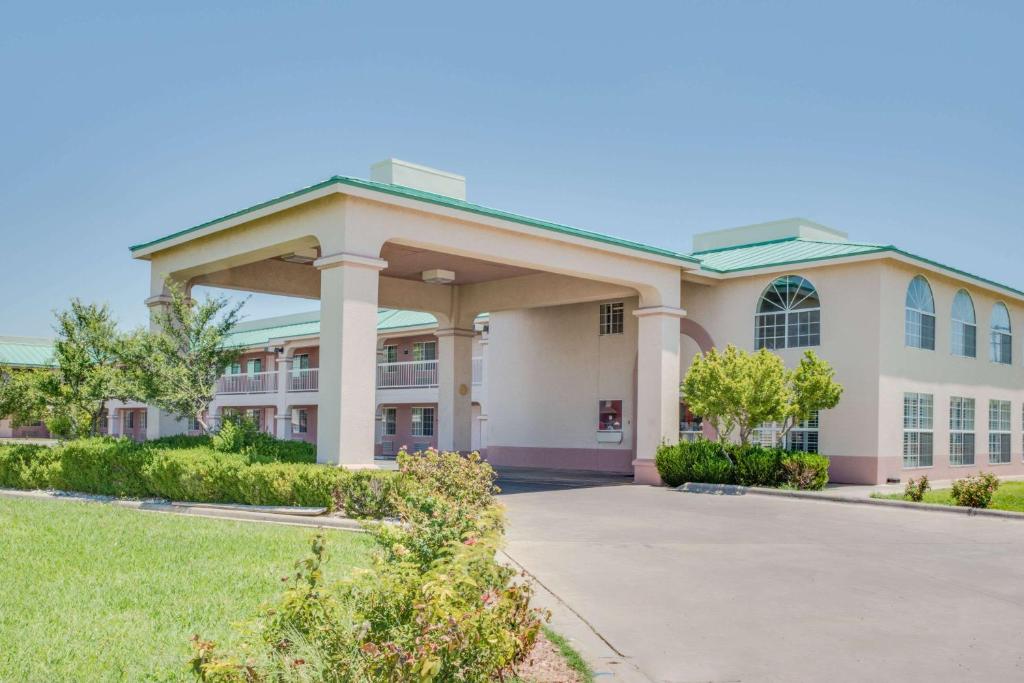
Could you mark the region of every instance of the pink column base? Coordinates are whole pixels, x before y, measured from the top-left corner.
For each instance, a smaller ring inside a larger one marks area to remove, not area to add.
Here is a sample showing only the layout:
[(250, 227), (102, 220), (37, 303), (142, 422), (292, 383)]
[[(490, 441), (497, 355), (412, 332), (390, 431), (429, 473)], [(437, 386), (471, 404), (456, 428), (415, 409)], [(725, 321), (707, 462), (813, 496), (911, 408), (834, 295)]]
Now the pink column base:
[(653, 459), (636, 459), (632, 462), (634, 469), (634, 483), (637, 484), (658, 486), (662, 486), (663, 484)]

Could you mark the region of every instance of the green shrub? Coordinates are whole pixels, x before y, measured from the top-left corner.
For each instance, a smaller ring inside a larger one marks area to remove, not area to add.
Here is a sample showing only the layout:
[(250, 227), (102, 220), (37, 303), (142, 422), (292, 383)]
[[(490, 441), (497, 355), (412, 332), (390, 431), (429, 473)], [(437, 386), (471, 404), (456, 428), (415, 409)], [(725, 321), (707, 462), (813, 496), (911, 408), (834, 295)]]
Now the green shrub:
[(228, 415), (223, 418), (219, 429), (212, 439), (212, 445), (215, 450), (227, 453), (238, 453), (255, 442), (260, 429), (251, 418), (234, 415)]
[[(126, 439), (98, 438), (71, 441), (52, 447), (25, 445), (0, 445), (0, 486), (23, 489), (53, 489), (128, 497), (159, 497), (177, 501), (266, 505), (293, 505), (332, 508), (337, 500), (349, 516), (379, 518), (395, 514), (395, 498), (402, 477), (392, 472), (371, 471), (354, 473), (337, 467), (296, 462), (278, 462), (269, 457), (256, 458), (250, 453), (223, 453), (208, 447), (208, 437), (185, 437), (141, 444)], [(309, 452), (309, 443), (304, 450), (284, 448), (269, 455)], [(285, 442), (265, 442), (274, 447)], [(173, 448), (174, 443), (191, 447)]]
[(152, 456), (152, 451), (139, 447), (127, 438), (88, 438), (64, 442), (54, 448), (61, 462), (60, 473), (52, 483), (53, 488), (96, 494), (130, 497), (143, 497), (149, 493), (142, 471)]
[(987, 472), (957, 480), (953, 482), (951, 493), (953, 501), (959, 506), (978, 508), (987, 508), (991, 502), (992, 497), (1000, 484), (999, 479), (991, 473)]
[(688, 482), (697, 482), (723, 484), (733, 483), (735, 479), (735, 467), (728, 459), (722, 443), (699, 439), (692, 442), (681, 442), (676, 445), (662, 445), (656, 453), (655, 464), (663, 481), (670, 486), (678, 486)]
[(735, 478), (737, 483), (746, 486), (776, 487), (784, 481), (783, 459), (791, 453), (780, 449), (770, 449), (755, 445), (749, 445), (745, 447), (737, 446), (727, 449), (735, 464)]
[(827, 457), (816, 454), (801, 452), (787, 453), (782, 460), (782, 467), (784, 474), (783, 485), (800, 490), (821, 490), (828, 484), (828, 475), (829, 461)]
[[(203, 682), (260, 683), (295, 681), (462, 681), (478, 683), (506, 680), (533, 647), (545, 614), (528, 607), (532, 590), (527, 582), (515, 580), (515, 572), (494, 559), (502, 540), (503, 521), (501, 508), (493, 502), (493, 470), (475, 456), (429, 452), (413, 456), (398, 455), (407, 477), (397, 525), (373, 525), (368, 529), (380, 548), (371, 571), (357, 571), (348, 579), (334, 586), (325, 584), (321, 567), (327, 556), (324, 537), (314, 538), (311, 556), (300, 562), (283, 596), (243, 632), (245, 639), (235, 652), (224, 652), (208, 641), (194, 640), (193, 670)], [(457, 531), (444, 535), (431, 520), (439, 516)]]
[(0, 446), (0, 487), (20, 489), (42, 489), (53, 488), (53, 482), (60, 477), (60, 460), (51, 448), (41, 445), (16, 444)]
[(396, 499), (402, 495), (402, 483), (406, 478), (378, 472), (362, 470), (350, 473), (343, 486), (338, 486), (332, 493), (334, 509), (344, 510), (347, 516), (356, 518), (379, 519), (395, 514)]
[(146, 445), (152, 449), (181, 449), (204, 448), (212, 448), (213, 438), (209, 435), (171, 435), (152, 440), (146, 441)]
[(913, 478), (909, 479), (906, 485), (904, 493), (904, 498), (914, 502), (921, 502), (925, 494), (931, 487), (927, 475), (923, 475), (916, 482)]

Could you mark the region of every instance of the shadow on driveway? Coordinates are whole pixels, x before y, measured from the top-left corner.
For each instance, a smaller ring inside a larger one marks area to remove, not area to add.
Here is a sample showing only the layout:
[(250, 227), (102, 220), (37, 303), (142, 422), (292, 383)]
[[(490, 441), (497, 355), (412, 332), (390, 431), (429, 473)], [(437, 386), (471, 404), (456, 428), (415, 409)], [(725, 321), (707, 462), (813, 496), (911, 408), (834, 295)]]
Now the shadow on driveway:
[(498, 468), (497, 484), (501, 490), (501, 495), (510, 495), (551, 491), (628, 485), (632, 483), (633, 476), (595, 472), (558, 470), (535, 468), (507, 468)]

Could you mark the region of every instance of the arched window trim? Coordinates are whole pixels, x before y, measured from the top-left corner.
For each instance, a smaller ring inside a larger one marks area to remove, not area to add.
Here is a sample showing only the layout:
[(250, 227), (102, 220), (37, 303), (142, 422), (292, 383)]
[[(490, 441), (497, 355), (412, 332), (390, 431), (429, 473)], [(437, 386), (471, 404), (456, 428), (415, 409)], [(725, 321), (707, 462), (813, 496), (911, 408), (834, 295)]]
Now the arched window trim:
[[(913, 277), (907, 287), (905, 298), (905, 346), (926, 350), (935, 350), (935, 327), (936, 319), (934, 294), (930, 282), (922, 275), (918, 274)], [(910, 296), (914, 283), (919, 281), (923, 284), (929, 300), (930, 310), (912, 306), (910, 300)]]
[[(789, 348), (806, 348), (820, 345), (820, 315), (821, 311), (820, 296), (817, 289), (809, 279), (797, 274), (788, 274), (775, 278), (761, 293), (755, 311), (755, 348), (773, 350)], [(767, 298), (770, 293), (774, 293), (783, 306)], [(804, 306), (812, 297), (817, 300), (817, 305)], [(772, 305), (776, 310), (763, 311), (766, 303)], [(796, 284), (795, 293), (790, 289), (790, 284)], [(780, 284), (786, 284), (785, 290), (779, 288)]]
[[(973, 298), (966, 289), (960, 288), (954, 296), (951, 311), (951, 353), (956, 356), (968, 358), (977, 358), (977, 318)], [(960, 316), (957, 309), (959, 301), (965, 301), (968, 308), (969, 316)]]
[[(1012, 365), (1013, 329), (1012, 320), (1009, 309), (1003, 301), (996, 301), (993, 305), (990, 317), (990, 360), (995, 363)], [(996, 312), (1001, 310), (1005, 316), (1006, 330), (996, 328)]]

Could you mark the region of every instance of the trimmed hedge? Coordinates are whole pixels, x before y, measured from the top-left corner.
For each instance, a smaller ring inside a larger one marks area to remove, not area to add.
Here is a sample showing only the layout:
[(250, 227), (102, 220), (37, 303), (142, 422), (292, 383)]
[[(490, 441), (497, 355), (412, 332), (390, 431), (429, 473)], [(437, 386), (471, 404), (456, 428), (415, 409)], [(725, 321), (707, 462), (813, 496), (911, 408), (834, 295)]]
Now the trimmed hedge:
[(828, 481), (828, 459), (821, 455), (750, 445), (744, 446), (699, 439), (695, 441), (661, 446), (656, 453), (656, 465), (663, 482), (674, 487), (689, 482), (720, 484), (738, 484), (746, 486), (781, 487), (815, 490), (823, 489)]
[(19, 444), (0, 446), (0, 486), (21, 489), (54, 489), (133, 498), (154, 497), (193, 502), (239, 503), (260, 505), (340, 507), (352, 516), (382, 517), (393, 514), (395, 497), (399, 492), (402, 477), (392, 472), (352, 471), (330, 466), (274, 460), (294, 457), (300, 451), (286, 447), (274, 452), (223, 453), (213, 450), (207, 437), (172, 437), (140, 444), (126, 439), (96, 438), (71, 441), (52, 447)]

